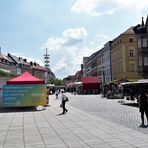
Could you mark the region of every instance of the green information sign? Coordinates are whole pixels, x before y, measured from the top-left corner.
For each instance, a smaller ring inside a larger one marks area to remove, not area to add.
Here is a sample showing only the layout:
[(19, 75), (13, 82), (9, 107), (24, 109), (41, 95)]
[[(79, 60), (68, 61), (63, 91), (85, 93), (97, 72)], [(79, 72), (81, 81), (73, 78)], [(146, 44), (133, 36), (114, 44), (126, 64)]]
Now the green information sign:
[(45, 105), (46, 103), (46, 85), (44, 84), (14, 84), (10, 85), (4, 85), (3, 94), (3, 107), (25, 107), (34, 106)]

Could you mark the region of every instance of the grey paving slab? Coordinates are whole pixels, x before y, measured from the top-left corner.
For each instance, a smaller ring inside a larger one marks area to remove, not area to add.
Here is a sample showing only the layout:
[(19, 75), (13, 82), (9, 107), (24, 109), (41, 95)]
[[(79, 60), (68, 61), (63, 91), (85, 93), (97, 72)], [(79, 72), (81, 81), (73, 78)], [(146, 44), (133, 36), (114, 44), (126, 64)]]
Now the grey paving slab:
[[(15, 144), (9, 144), (5, 145), (5, 148), (26, 148), (24, 146)], [(2, 146), (2, 148), (3, 148), (3, 147)]]
[(108, 121), (85, 112), (67, 105), (69, 112), (64, 115), (57, 115), (62, 112), (60, 107), (59, 109), (60, 100), (55, 100), (54, 97), (50, 96), (50, 102), (51, 106), (46, 108), (46, 110), (38, 111), (30, 111), (28, 112), (24, 111), (18, 112), (11, 111), (6, 113), (4, 112), (0, 113), (0, 148), (10, 148), (8, 147), (15, 148), (54, 148), (97, 148), (124, 147), (128, 148), (137, 147), (141, 148), (148, 147), (148, 135), (139, 132)]
[(69, 147), (64, 144), (55, 144), (53, 145), (46, 145), (46, 148), (67, 148)]
[[(128, 101), (124, 99), (124, 103), (118, 103), (119, 99), (111, 99), (101, 98), (100, 95), (76, 95), (66, 94), (69, 95), (70, 100), (68, 103), (72, 106), (81, 110), (85, 110), (84, 111), (103, 119), (116, 123), (141, 132), (144, 133), (148, 134), (148, 128), (139, 128), (140, 123), (141, 125), (140, 113), (138, 107), (138, 105), (136, 105), (136, 100), (135, 102), (131, 101)], [(145, 123), (147, 123), (146, 121)]]
[(32, 144), (30, 145), (25, 145), (25, 148), (48, 148), (43, 144)]

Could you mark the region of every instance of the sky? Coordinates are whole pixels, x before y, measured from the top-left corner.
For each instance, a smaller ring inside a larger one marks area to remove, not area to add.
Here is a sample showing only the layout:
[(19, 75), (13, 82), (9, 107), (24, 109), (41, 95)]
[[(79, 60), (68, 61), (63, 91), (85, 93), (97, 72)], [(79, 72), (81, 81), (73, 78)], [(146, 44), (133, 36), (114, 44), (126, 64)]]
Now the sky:
[(1, 52), (4, 54), (11, 53), (11, 54), (25, 58), (29, 61), (36, 62), (43, 66), (44, 64), (44, 55), (47, 47), (50, 57), (50, 68), (54, 73), (57, 78), (62, 79), (69, 75), (73, 75), (79, 70), (85, 56), (89, 56), (93, 53), (99, 50), (103, 47), (105, 43), (112, 40), (128, 29), (129, 27), (134, 26), (140, 23), (141, 25), (141, 17), (144, 17), (145, 21), (148, 13), (148, 0), (78, 0), (0, 0), (0, 40)]

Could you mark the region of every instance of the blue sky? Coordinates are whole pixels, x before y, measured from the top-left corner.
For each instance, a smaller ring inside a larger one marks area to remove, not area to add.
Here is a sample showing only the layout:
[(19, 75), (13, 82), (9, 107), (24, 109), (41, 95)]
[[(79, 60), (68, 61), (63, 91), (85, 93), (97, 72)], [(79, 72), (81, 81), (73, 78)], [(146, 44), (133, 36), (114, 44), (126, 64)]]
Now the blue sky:
[(0, 0), (0, 42), (1, 50), (3, 54), (11, 53), (17, 56), (20, 56), (39, 63), (43, 66), (44, 60), (45, 48), (48, 48), (48, 52), (50, 55), (50, 68), (55, 74), (57, 78), (63, 78), (69, 75), (74, 74), (79, 70), (84, 56), (89, 56), (96, 51), (100, 50), (107, 41), (112, 40), (123, 32), (131, 26), (141, 23), (141, 17), (143, 16), (145, 20), (148, 13), (148, 0), (112, 0), (108, 1), (102, 0)]

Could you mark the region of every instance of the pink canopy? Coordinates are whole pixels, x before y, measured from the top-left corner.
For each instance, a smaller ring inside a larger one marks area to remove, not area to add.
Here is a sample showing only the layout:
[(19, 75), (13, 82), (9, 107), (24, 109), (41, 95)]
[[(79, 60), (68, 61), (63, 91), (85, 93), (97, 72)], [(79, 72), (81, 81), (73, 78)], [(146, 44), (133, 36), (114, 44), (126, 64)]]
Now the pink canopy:
[(99, 83), (100, 83), (99, 77), (93, 77), (89, 76), (91, 77), (82, 77), (81, 79), (83, 84), (91, 84), (94, 83), (92, 84)]
[(100, 86), (100, 82), (99, 77), (82, 77), (81, 79), (82, 81), (83, 89), (98, 89)]
[(45, 81), (40, 79), (33, 76), (28, 72), (27, 71), (25, 72), (19, 76), (8, 81), (7, 80), (7, 84), (45, 84)]

